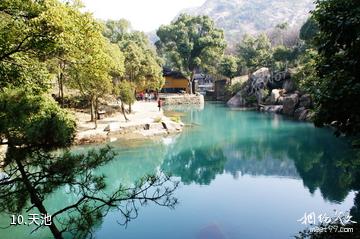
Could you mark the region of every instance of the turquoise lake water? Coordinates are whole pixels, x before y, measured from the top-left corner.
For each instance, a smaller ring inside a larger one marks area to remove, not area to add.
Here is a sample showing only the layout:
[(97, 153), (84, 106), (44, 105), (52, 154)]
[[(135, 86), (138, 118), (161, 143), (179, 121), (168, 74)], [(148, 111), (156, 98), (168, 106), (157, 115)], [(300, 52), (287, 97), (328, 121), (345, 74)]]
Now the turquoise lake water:
[[(266, 114), (253, 111), (232, 110), (221, 104), (207, 103), (204, 109), (188, 108), (173, 108), (169, 110), (183, 113), (182, 121), (189, 125), (181, 134), (151, 141), (130, 141), (122, 140), (111, 143), (118, 154), (117, 158), (106, 166), (102, 167), (100, 171), (106, 175), (110, 185), (129, 184), (146, 174), (161, 171), (171, 173), (175, 179), (181, 182), (174, 196), (180, 201), (174, 210), (150, 204), (140, 208), (138, 217), (130, 222), (126, 228), (118, 224), (120, 214), (116, 211), (110, 212), (96, 228), (94, 237), (104, 239), (120, 238), (131, 239), (146, 238), (169, 239), (253, 239), (260, 238), (273, 239), (290, 238), (306, 227), (297, 221), (307, 213), (334, 215), (334, 210), (349, 211), (353, 205), (356, 192), (346, 179), (347, 173), (337, 162), (351, 159), (354, 155), (346, 141), (335, 137), (329, 129), (319, 129), (308, 123), (296, 122), (278, 115)], [(49, 232), (45, 231), (28, 237), (20, 237), (29, 232), (28, 228), (17, 227), (6, 230), (0, 230), (0, 239), (25, 238), (49, 238)], [(72, 199), (60, 190), (47, 200), (48, 208), (59, 208)], [(6, 224), (7, 219), (1, 216), (0, 225)]]

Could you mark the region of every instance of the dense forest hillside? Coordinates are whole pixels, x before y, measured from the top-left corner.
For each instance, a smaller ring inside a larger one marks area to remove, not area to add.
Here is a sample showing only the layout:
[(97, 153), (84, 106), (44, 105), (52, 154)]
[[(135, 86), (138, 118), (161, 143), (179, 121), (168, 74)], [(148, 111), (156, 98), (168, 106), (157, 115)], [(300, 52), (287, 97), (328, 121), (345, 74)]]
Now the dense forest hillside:
[(181, 12), (193, 15), (208, 15), (215, 21), (218, 27), (224, 29), (227, 39), (230, 42), (238, 41), (241, 36), (246, 33), (253, 34), (266, 31), (273, 29), (277, 24), (288, 23), (290, 27), (301, 25), (308, 17), (309, 13), (314, 7), (313, 0), (232, 0), (207, 0), (203, 5), (197, 8), (187, 9)]

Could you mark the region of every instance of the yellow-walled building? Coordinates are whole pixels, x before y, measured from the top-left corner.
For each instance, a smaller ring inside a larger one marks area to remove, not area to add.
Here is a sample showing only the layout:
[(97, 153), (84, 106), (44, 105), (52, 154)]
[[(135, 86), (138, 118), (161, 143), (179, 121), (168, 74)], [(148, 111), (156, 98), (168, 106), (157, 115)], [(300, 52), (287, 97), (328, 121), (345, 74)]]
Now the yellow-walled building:
[(164, 67), (163, 74), (163, 75), (165, 79), (165, 83), (161, 91), (163, 93), (179, 93), (184, 92), (188, 93), (190, 92), (189, 87), (189, 81), (182, 73), (170, 70), (171, 69), (165, 69)]

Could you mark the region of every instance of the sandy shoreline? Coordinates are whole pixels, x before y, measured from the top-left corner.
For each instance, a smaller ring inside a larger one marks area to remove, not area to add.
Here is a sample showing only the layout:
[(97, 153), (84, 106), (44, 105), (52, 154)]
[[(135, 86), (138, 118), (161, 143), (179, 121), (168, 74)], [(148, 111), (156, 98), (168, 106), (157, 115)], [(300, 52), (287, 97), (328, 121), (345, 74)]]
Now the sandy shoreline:
[(120, 138), (126, 138), (130, 139), (137, 138), (150, 138), (154, 136), (158, 136), (178, 133), (182, 131), (183, 125), (181, 122), (176, 122), (165, 116), (162, 109), (160, 112), (156, 102), (149, 102), (137, 101), (132, 107), (132, 113), (127, 115), (128, 121), (125, 120), (123, 115), (119, 112), (117, 112), (98, 121), (98, 127), (94, 130), (94, 122), (90, 122), (90, 115), (86, 113), (75, 111), (75, 115), (77, 123), (77, 131), (74, 143), (76, 145), (80, 145), (113, 141)]
[[(109, 142), (124, 138), (127, 139), (140, 139), (155, 138), (171, 134), (176, 134), (182, 132), (184, 125), (182, 122), (176, 122), (164, 115), (163, 110), (159, 111), (157, 106), (157, 102), (136, 102), (132, 107), (132, 113), (127, 115), (129, 121), (125, 120), (123, 115), (119, 112), (114, 113), (110, 116), (106, 116), (103, 120), (98, 120), (98, 125), (97, 129), (94, 129), (94, 122), (90, 122), (90, 114), (74, 110), (72, 111), (75, 115), (77, 124), (77, 129), (73, 146)], [(7, 145), (0, 145), (0, 162), (4, 160), (7, 149)]]

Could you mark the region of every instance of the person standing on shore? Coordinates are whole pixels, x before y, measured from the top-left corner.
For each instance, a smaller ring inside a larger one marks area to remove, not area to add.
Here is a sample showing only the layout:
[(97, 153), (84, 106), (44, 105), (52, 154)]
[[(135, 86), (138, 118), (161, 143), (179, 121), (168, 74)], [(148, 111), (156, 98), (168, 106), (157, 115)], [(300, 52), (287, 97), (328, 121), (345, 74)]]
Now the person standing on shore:
[(162, 103), (161, 99), (160, 98), (159, 96), (158, 101), (158, 105), (159, 111), (161, 111)]

